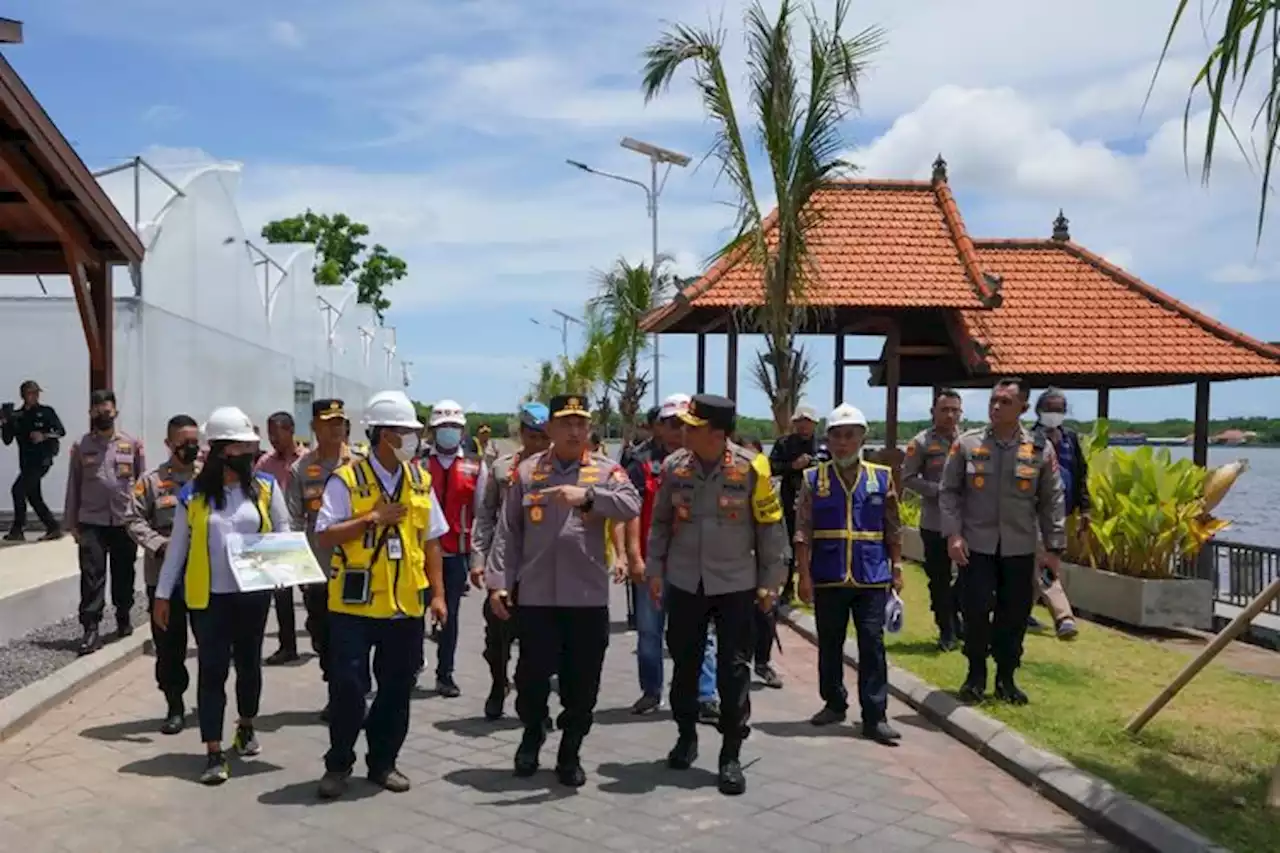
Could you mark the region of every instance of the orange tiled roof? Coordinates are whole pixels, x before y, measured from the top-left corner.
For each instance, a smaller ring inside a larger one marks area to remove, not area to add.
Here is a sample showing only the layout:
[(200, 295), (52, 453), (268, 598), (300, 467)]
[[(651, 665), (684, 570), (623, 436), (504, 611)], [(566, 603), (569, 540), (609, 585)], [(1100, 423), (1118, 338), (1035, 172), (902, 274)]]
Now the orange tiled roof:
[(1055, 240), (977, 240), (976, 248), (983, 270), (1002, 276), (1001, 305), (993, 311), (960, 311), (967, 334), (985, 351), (985, 362), (992, 373), (1037, 375), (1074, 374), (1148, 375), (1169, 374), (1233, 377), (1280, 376), (1280, 349), (1233, 330), (1165, 294), (1073, 242)]
[[(821, 220), (810, 233), (810, 246), (818, 271), (806, 294), (806, 304), (825, 307), (910, 308), (984, 308), (995, 290), (983, 274), (952, 194), (945, 181), (835, 180), (815, 194), (809, 207)], [(684, 289), (680, 297), (648, 315), (642, 325), (647, 330), (694, 307), (747, 307), (763, 305), (763, 289), (760, 269), (733, 256), (720, 259), (700, 279)], [(772, 212), (765, 225), (772, 234)]]

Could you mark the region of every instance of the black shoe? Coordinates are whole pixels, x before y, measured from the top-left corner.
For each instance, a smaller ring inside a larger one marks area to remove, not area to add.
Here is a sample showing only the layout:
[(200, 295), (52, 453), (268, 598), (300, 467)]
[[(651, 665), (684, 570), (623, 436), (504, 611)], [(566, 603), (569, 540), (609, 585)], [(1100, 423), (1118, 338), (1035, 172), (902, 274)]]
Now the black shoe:
[(698, 741), (695, 733), (681, 733), (675, 745), (667, 755), (667, 765), (670, 769), (679, 770), (688, 770), (696, 760), (698, 755)]
[(458, 698), (461, 694), (461, 690), (451, 676), (438, 677), (436, 681), (435, 691), (441, 698)]
[(563, 786), (574, 788), (582, 787), (586, 782), (585, 770), (577, 759), (573, 759), (565, 762), (558, 762), (555, 771), (557, 779)]
[(985, 701), (985, 682), (981, 682), (966, 680), (958, 692), (957, 697), (960, 702), (966, 704), (979, 704)]
[(483, 711), (485, 719), (489, 721), (495, 721), (501, 718), (504, 714), (504, 707), (506, 692), (504, 685), (498, 684), (493, 686), (485, 701)]
[(132, 635), (134, 629), (130, 617), (127, 613), (117, 617), (117, 638), (122, 639)]
[(94, 653), (101, 647), (101, 639), (97, 626), (86, 627), (80, 644), (78, 648), (78, 655), (85, 656)]
[(760, 664), (755, 667), (755, 674), (765, 686), (774, 689), (780, 689), (784, 686), (781, 678), (771, 664)]
[(264, 660), (264, 664), (268, 666), (278, 666), (293, 663), (300, 659), (298, 652), (295, 649), (282, 646)]
[(717, 786), (720, 793), (726, 796), (735, 796), (742, 795), (746, 789), (746, 780), (740, 763), (736, 758), (720, 762), (717, 780)]
[(832, 708), (828, 706), (824, 706), (820, 711), (813, 715), (810, 719), (811, 724), (815, 726), (824, 726), (842, 723), (846, 720), (846, 712)]
[(642, 715), (651, 713), (661, 708), (661, 697), (644, 694), (631, 707), (631, 714)]
[(524, 734), (515, 754), (514, 765), (514, 772), (517, 777), (529, 777), (535, 774), (539, 766), (539, 754), (546, 737), (546, 728), (531, 729), (525, 728)]
[(717, 725), (721, 717), (721, 710), (718, 700), (707, 700), (699, 703), (698, 716), (698, 722), (709, 725)]
[(958, 645), (954, 631), (949, 629), (940, 630), (938, 645), (939, 650), (945, 653), (950, 652), (956, 649)]
[(62, 539), (64, 535), (63, 530), (56, 528), (48, 530), (44, 535), (41, 536), (39, 541), (56, 541)]
[(885, 721), (881, 721), (871, 725), (863, 724), (861, 731), (863, 737), (884, 745), (892, 745), (901, 739), (901, 734)]
[(3, 537), (4, 541), (17, 542), (25, 542), (25, 535), (23, 531), (11, 530)]
[(327, 800), (336, 799), (346, 792), (351, 771), (327, 771), (319, 782), (317, 795), (322, 799)]
[(996, 698), (1014, 705), (1022, 706), (1028, 704), (1029, 698), (1023, 691), (1016, 686), (1012, 675), (997, 678), (995, 686), (995, 694)]
[(182, 698), (169, 698), (166, 716), (159, 730), (163, 735), (175, 735), (183, 731), (185, 727), (185, 710)]
[(1030, 629), (1039, 629), (1043, 627), (1039, 620), (1033, 615), (1029, 615), (1027, 618), (1027, 627)]

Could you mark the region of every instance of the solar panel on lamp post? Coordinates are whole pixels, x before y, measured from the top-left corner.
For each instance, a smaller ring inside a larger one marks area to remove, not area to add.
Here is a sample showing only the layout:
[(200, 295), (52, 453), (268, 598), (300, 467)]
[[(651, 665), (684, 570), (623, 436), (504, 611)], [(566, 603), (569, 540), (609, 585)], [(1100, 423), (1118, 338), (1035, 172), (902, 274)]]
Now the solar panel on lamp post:
[[(625, 137), (619, 142), (622, 147), (646, 157), (650, 160), (650, 182), (647, 186), (639, 180), (595, 169), (580, 161), (566, 160), (568, 164), (586, 172), (637, 186), (645, 193), (647, 213), (651, 221), (652, 258), (650, 271), (651, 281), (650, 308), (656, 307), (658, 294), (658, 200), (672, 166), (686, 167), (691, 161), (690, 156), (629, 137)], [(656, 333), (653, 337), (653, 352), (652, 383), (655, 406), (660, 403), (659, 372), (660, 353), (659, 348), (659, 338)], [(660, 183), (658, 179), (659, 162), (667, 166)]]

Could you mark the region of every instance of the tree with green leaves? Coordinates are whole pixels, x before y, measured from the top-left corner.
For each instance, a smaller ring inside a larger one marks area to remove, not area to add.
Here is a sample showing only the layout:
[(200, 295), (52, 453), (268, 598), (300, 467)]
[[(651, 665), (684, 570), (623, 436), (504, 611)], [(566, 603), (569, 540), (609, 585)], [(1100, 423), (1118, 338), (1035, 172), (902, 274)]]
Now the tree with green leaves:
[(310, 243), (316, 246), (315, 278), (318, 285), (342, 286), (352, 281), (357, 287), (357, 302), (370, 305), (380, 323), (391, 304), (386, 292), (396, 283), (407, 275), (407, 264), (381, 244), (374, 244), (371, 249), (361, 240), (371, 233), (367, 225), (353, 220), (344, 214), (318, 214), (309, 209), (305, 213), (267, 223), (260, 234), (270, 243)]
[[(807, 309), (806, 290), (817, 274), (808, 239), (819, 219), (808, 202), (828, 180), (853, 171), (853, 166), (839, 156), (846, 146), (841, 131), (844, 122), (858, 107), (860, 86), (869, 62), (885, 42), (883, 31), (872, 26), (848, 38), (843, 35), (852, 0), (837, 0), (832, 19), (824, 19), (812, 5), (801, 15), (794, 0), (782, 0), (772, 20), (757, 0), (746, 11), (746, 39), (751, 135), (734, 100), (723, 63), (724, 32), (674, 25), (646, 50), (642, 89), (648, 102), (664, 93), (679, 70), (689, 64), (705, 110), (717, 129), (710, 153), (737, 196), (736, 236), (714, 256), (762, 270), (763, 304), (745, 324), (763, 334), (767, 351), (760, 354), (756, 376), (769, 378), (764, 385), (778, 429), (785, 429), (801, 393), (809, 362), (795, 340)], [(776, 215), (767, 219), (750, 165), (753, 151), (747, 138), (760, 139), (777, 206)], [(807, 52), (797, 46), (797, 26), (807, 25), (809, 33)]]
[[(1178, 0), (1155, 74), (1159, 75), (1179, 27), (1189, 24), (1201, 32), (1207, 20), (1221, 20), (1221, 30), (1192, 81), (1184, 112), (1183, 130), (1185, 147), (1192, 113), (1201, 92), (1208, 96), (1208, 121), (1201, 170), (1202, 182), (1208, 183), (1219, 138), (1223, 130), (1249, 161), (1261, 159), (1257, 238), (1260, 242), (1266, 216), (1270, 181), (1280, 130), (1280, 0), (1215, 0), (1211, 8), (1196, 16), (1187, 16), (1191, 0)], [(1248, 98), (1249, 83), (1258, 84), (1261, 77), (1263, 101), (1254, 114), (1249, 132), (1261, 130), (1264, 151), (1258, 157), (1251, 142), (1242, 140), (1232, 119), (1235, 108), (1242, 97)]]

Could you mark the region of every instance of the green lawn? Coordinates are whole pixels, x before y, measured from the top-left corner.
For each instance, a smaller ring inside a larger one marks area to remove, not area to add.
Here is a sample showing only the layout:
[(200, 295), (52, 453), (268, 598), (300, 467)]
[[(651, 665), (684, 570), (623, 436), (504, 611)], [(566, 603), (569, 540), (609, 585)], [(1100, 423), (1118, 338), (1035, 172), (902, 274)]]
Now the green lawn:
[[(1019, 708), (989, 700), (981, 708), (1031, 740), (1238, 853), (1274, 853), (1280, 849), (1280, 814), (1266, 810), (1265, 797), (1273, 767), (1280, 761), (1280, 684), (1211, 667), (1201, 673), (1135, 738), (1123, 733), (1127, 720), (1167, 685), (1189, 659), (1185, 654), (1082, 620), (1078, 639), (1068, 643), (1029, 631), (1018, 684), (1031, 696), (1031, 705)], [(943, 690), (955, 691), (963, 681), (967, 666), (960, 652), (938, 653), (924, 572), (916, 565), (906, 567), (906, 623), (902, 633), (887, 640), (891, 661)], [(1051, 624), (1047, 610), (1036, 608), (1042, 623)]]

